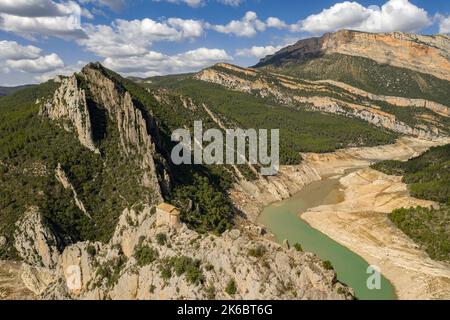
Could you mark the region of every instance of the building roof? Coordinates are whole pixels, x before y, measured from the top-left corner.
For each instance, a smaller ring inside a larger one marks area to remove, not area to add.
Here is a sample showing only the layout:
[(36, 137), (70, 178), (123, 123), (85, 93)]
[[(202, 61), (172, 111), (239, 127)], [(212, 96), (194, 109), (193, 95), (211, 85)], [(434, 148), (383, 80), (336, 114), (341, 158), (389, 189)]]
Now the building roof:
[(162, 210), (170, 214), (180, 214), (179, 209), (172, 205), (164, 202), (158, 205), (157, 208)]

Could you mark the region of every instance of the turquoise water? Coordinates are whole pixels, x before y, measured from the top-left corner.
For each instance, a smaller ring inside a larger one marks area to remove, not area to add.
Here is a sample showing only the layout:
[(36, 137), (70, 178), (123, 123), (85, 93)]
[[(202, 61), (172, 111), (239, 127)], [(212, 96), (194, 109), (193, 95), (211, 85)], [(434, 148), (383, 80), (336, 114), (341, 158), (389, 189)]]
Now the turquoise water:
[(338, 179), (327, 179), (317, 182), (315, 182), (307, 186), (301, 191), (289, 199), (275, 203), (265, 208), (259, 218), (259, 222), (266, 226), (276, 237), (278, 242), (288, 239), (290, 244), (298, 243), (302, 245), (303, 250), (314, 253), (324, 260), (329, 260), (332, 264), (336, 272), (339, 281), (346, 284), (355, 290), (355, 294), (358, 299), (365, 300), (395, 299), (395, 290), (391, 283), (382, 276), (381, 283), (381, 289), (377, 289), (371, 290), (367, 288), (366, 282), (370, 274), (367, 274), (368, 263), (362, 258), (345, 247), (339, 244), (324, 234), (313, 228), (300, 218), (297, 215), (304, 212), (308, 209), (323, 204), (332, 204), (339, 203), (342, 198), (342, 194), (339, 190), (339, 184)]

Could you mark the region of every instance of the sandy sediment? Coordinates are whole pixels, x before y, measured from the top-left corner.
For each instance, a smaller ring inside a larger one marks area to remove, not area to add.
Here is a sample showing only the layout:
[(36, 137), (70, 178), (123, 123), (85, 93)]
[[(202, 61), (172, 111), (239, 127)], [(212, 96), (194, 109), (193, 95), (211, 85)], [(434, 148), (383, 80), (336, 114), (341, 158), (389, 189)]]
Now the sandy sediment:
[(395, 286), (398, 299), (450, 299), (450, 264), (434, 261), (409, 238), (392, 223), (387, 216), (392, 210), (402, 207), (423, 206), (427, 207), (437, 205), (430, 201), (417, 199), (409, 196), (407, 190), (407, 186), (401, 182), (401, 177), (389, 176), (369, 168), (365, 168), (346, 175), (340, 179), (346, 199), (339, 204), (322, 206), (310, 209), (300, 216), (312, 226), (326, 234), (339, 243), (345, 246), (365, 259), (369, 264), (378, 266), (383, 274)]
[(233, 190), (230, 192), (230, 196), (235, 206), (243, 212), (248, 220), (256, 222), (259, 215), (263, 208), (271, 203), (286, 199), (298, 192), (305, 186), (315, 181), (318, 181), (328, 176), (345, 174), (346, 170), (367, 167), (372, 163), (384, 160), (406, 160), (419, 155), (431, 147), (437, 145), (441, 145), (446, 143), (450, 143), (450, 139), (435, 141), (431, 141), (408, 137), (399, 138), (394, 144), (374, 147), (359, 147), (342, 149), (331, 153), (318, 154), (314, 153), (308, 153), (302, 154), (304, 160), (300, 165), (288, 166), (281, 166), (279, 172), (276, 176), (262, 177), (254, 181), (242, 181), (234, 186)]

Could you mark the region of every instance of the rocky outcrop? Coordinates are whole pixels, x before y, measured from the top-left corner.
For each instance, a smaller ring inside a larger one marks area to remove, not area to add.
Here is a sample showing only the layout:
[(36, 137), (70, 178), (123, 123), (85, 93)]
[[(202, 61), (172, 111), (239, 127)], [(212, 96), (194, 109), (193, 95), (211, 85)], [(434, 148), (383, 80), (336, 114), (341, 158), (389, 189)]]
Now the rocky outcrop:
[(445, 35), (426, 36), (422, 35), (409, 34), (400, 32), (384, 33), (375, 34), (371, 33), (347, 30), (343, 30), (333, 33), (328, 33), (319, 38), (312, 38), (301, 40), (295, 44), (282, 49), (278, 52), (261, 60), (255, 67), (263, 67), (268, 65), (275, 66), (292, 61), (302, 61), (325, 54), (336, 53), (362, 57), (371, 59), (383, 64), (389, 64), (393, 66), (406, 68), (424, 73), (430, 74), (436, 77), (446, 80), (450, 80), (450, 37)]
[[(48, 288), (54, 293), (56, 283), (66, 287), (56, 290), (60, 292), (67, 292), (67, 297), (81, 299), (204, 299), (208, 298), (227, 299), (345, 299), (353, 297), (349, 289), (337, 282), (333, 271), (325, 270), (320, 259), (311, 254), (285, 248), (261, 237), (250, 236), (245, 231), (236, 229), (225, 233), (221, 236), (209, 235), (201, 235), (183, 225), (178, 231), (165, 226), (155, 226), (156, 217), (149, 206), (140, 212), (134, 209), (125, 210), (117, 226), (113, 239), (107, 245), (103, 245), (86, 242), (67, 247), (61, 256), (58, 279)], [(198, 261), (198, 269), (202, 276), (199, 282), (192, 282), (187, 274), (173, 270), (164, 272), (162, 270), (169, 268), (169, 260), (183, 257)], [(67, 282), (69, 274), (65, 271), (74, 266), (80, 270), (81, 284), (76, 290), (67, 290)], [(145, 261), (137, 254), (137, 250), (143, 247), (157, 251), (154, 261)], [(231, 280), (236, 284), (236, 293), (228, 292), (225, 289)], [(157, 241), (158, 235), (165, 235), (164, 243)], [(258, 254), (250, 254), (251, 250), (258, 248)], [(110, 272), (99, 271), (111, 267)], [(44, 297), (49, 293), (43, 292)]]
[(7, 261), (0, 261), (0, 300), (33, 300), (38, 297), (26, 287), (21, 278), (21, 265), (19, 262)]
[[(102, 139), (105, 133), (102, 122), (107, 122), (108, 119), (97, 119), (105, 115), (115, 125), (119, 135), (120, 150), (131, 159), (136, 162), (143, 172), (141, 180), (141, 184), (153, 191), (155, 203), (162, 200), (161, 185), (167, 190), (170, 184), (169, 175), (165, 172), (161, 173), (158, 178), (155, 161), (158, 156), (151, 132), (158, 131), (152, 117), (138, 106), (134, 102), (130, 94), (112, 79), (99, 63), (92, 63), (84, 67), (81, 72), (62, 80), (52, 99), (44, 103), (41, 107), (40, 114), (53, 120), (61, 122), (68, 131), (75, 127), (80, 142), (90, 150), (100, 154), (94, 136), (98, 139)], [(80, 200), (75, 196), (78, 208), (87, 214)], [(64, 180), (61, 171), (57, 169), (57, 176), (60, 181)], [(92, 121), (95, 114), (97, 123)]]
[[(433, 140), (445, 135), (435, 123), (426, 125), (422, 124), (413, 126), (398, 120), (395, 115), (382, 110), (376, 105), (376, 101), (393, 102), (403, 106), (407, 101), (403, 98), (376, 96), (346, 85), (339, 85), (339, 88), (347, 90), (345, 94), (336, 92), (324, 86), (325, 82), (296, 81), (288, 77), (245, 69), (225, 64), (220, 64), (212, 68), (206, 69), (196, 74), (193, 78), (203, 81), (218, 84), (232, 90), (252, 94), (256, 94), (264, 98), (271, 98), (282, 104), (292, 107), (301, 106), (316, 111), (342, 115), (348, 117), (359, 118), (373, 125), (391, 130), (406, 135)], [(439, 114), (447, 117), (448, 110), (446, 106), (431, 102), (415, 100), (411, 103), (417, 104), (424, 103), (423, 107), (430, 108)], [(356, 103), (362, 97), (369, 99), (369, 101)], [(349, 98), (355, 101), (354, 103), (349, 102)], [(337, 83), (329, 83), (335, 86)]]
[(90, 150), (99, 153), (99, 151), (96, 147), (93, 138), (92, 124), (86, 98), (86, 91), (80, 87), (76, 75), (63, 79), (59, 87), (54, 94), (53, 98), (43, 104), (40, 111), (40, 114), (56, 121), (61, 121), (64, 128), (69, 131), (74, 129), (76, 132), (81, 144)]
[(321, 83), (330, 84), (337, 87), (345, 90), (350, 93), (376, 101), (381, 101), (386, 102), (392, 105), (400, 107), (412, 107), (425, 108), (430, 110), (439, 115), (446, 117), (450, 117), (450, 108), (442, 104), (424, 99), (415, 99), (400, 97), (380, 95), (376, 95), (357, 88), (341, 82), (330, 80), (320, 80), (318, 81), (314, 81), (314, 83)]
[(72, 191), (75, 204), (87, 217), (91, 219), (90, 215), (87, 211), (82, 201), (79, 199), (78, 194), (73, 186), (70, 182), (60, 163), (58, 163), (57, 167), (55, 170), (55, 176), (58, 181), (62, 184), (65, 189), (68, 189)]
[[(97, 106), (105, 109), (109, 118), (116, 124), (120, 137), (120, 141), (122, 148), (127, 155), (131, 157), (140, 159), (141, 163), (141, 167), (144, 171), (142, 182), (143, 185), (156, 191), (158, 201), (162, 201), (161, 190), (156, 169), (155, 161), (153, 157), (156, 153), (154, 142), (150, 133), (151, 128), (157, 128), (152, 117), (136, 106), (133, 101), (130, 93), (119, 87), (113, 80), (106, 76), (103, 67), (99, 64), (90, 64), (82, 69), (80, 76), (86, 83), (93, 99)], [(169, 181), (161, 181), (166, 185), (170, 183)]]
[(58, 248), (61, 244), (60, 238), (59, 240), (45, 223), (43, 218), (37, 207), (29, 207), (20, 220), (16, 224), (16, 230), (14, 236), (14, 245), (19, 255), (27, 264), (47, 268), (55, 268), (58, 262), (59, 254)]

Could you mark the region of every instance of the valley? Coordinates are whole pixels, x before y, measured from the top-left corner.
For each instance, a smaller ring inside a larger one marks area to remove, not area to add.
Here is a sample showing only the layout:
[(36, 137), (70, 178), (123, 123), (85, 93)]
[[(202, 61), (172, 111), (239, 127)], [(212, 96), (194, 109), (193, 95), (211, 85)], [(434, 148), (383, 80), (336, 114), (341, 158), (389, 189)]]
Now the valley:
[[(450, 142), (450, 73), (448, 36), (424, 36), (400, 33), (373, 34), (344, 30), (318, 38), (305, 39), (265, 58), (251, 69), (221, 62), (194, 73), (144, 78), (123, 76), (94, 61), (70, 76), (59, 76), (42, 84), (11, 91), (0, 98), (0, 284), (0, 294), (43, 299), (264, 299), (449, 299), (450, 285), (448, 211), (448, 146)], [(175, 164), (170, 154), (176, 143), (170, 136), (177, 128), (193, 133), (195, 121), (201, 121), (204, 130), (215, 129), (222, 134), (228, 129), (280, 130), (280, 167), (277, 175), (261, 175), (262, 163)], [(367, 265), (379, 265), (383, 277), (381, 291), (371, 292), (365, 285)], [(70, 286), (72, 271), (79, 270), (79, 287)], [(167, 218), (160, 211), (160, 206), (171, 208)], [(12, 283), (21, 283), (16, 292), (10, 289)]]

